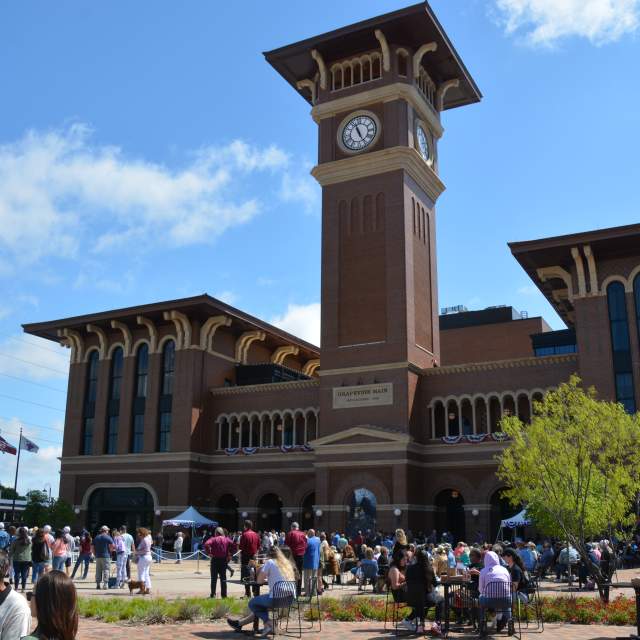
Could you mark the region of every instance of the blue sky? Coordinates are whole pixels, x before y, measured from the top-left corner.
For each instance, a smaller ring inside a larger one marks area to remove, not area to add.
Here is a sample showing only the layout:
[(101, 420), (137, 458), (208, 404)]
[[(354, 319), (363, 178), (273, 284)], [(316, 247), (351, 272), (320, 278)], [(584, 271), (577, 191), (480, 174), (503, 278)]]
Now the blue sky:
[[(19, 324), (207, 292), (316, 342), (319, 333), (320, 221), (319, 190), (308, 175), (316, 154), (316, 132), (306, 103), (264, 62), (261, 52), (405, 5), (398, 1), (340, 2), (176, 2), (171, 1), (98, 3), (30, 1), (0, 5), (0, 292), (0, 430), (13, 443), (20, 423), (42, 448), (40, 455), (25, 454), (20, 489), (58, 486), (57, 463), (64, 414), (67, 352), (21, 336)], [(440, 306), (464, 304), (473, 309), (504, 303), (546, 318), (555, 329), (563, 325), (509, 254), (506, 242), (637, 222), (640, 175), (640, 86), (637, 82), (639, 0), (434, 0), (431, 4), (485, 96), (483, 103), (443, 114), (445, 133), (439, 148), (441, 176), (448, 188), (438, 203), (438, 255)], [(14, 459), (5, 455), (0, 466), (0, 483), (13, 483)]]

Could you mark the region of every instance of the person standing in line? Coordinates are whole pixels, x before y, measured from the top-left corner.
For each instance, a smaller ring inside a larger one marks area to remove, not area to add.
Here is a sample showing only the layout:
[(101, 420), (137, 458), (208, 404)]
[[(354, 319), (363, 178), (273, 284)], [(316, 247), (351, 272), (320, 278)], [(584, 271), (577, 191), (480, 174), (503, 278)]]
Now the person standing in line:
[(178, 532), (174, 541), (174, 551), (176, 555), (176, 563), (179, 564), (182, 562), (182, 552), (184, 540), (182, 532)]
[(161, 529), (156, 535), (154, 540), (155, 546), (156, 557), (155, 562), (160, 564), (162, 561), (162, 555), (163, 549), (164, 539)]
[(71, 577), (72, 581), (74, 579), (77, 571), (82, 562), (84, 565), (82, 580), (86, 580), (88, 575), (89, 568), (91, 557), (91, 550), (92, 538), (88, 531), (83, 531), (80, 539), (79, 552)]
[(45, 538), (45, 534), (43, 529), (38, 529), (32, 541), (32, 548), (31, 552), (32, 562), (32, 584), (36, 584), (39, 578), (46, 573), (47, 567), (47, 561), (51, 554), (51, 552)]
[(0, 551), (8, 549), (11, 541), (9, 534), (5, 530), (5, 526), (3, 522), (0, 522)]
[(296, 521), (291, 524), (291, 529), (285, 539), (285, 545), (290, 548), (298, 574), (297, 592), (300, 593), (301, 589), (303, 566), (303, 560), (307, 545), (307, 538), (305, 534), (299, 530), (299, 525)]
[(131, 570), (130, 563), (131, 557), (134, 552), (134, 540), (132, 535), (128, 533), (127, 528), (124, 524), (120, 528), (120, 532), (125, 546), (126, 556), (126, 570), (127, 580), (130, 580), (131, 576)]
[[(303, 559), (303, 576), (305, 588), (305, 593), (307, 596), (314, 595), (312, 591), (312, 579), (318, 576), (320, 564), (320, 547), (321, 543), (320, 538), (315, 535), (315, 530), (310, 529), (307, 533), (307, 543)], [(317, 580), (316, 585), (318, 593), (322, 593), (322, 583)]]
[(248, 598), (251, 596), (251, 591), (247, 581), (250, 575), (249, 563), (255, 560), (255, 556), (260, 546), (260, 539), (258, 535), (252, 528), (253, 524), (251, 520), (245, 520), (242, 534), (239, 541), (241, 573), (241, 578), (245, 583), (245, 597)]
[(68, 547), (66, 539), (62, 530), (57, 530), (55, 541), (53, 545), (53, 570), (64, 571), (66, 559), (68, 554)]
[(51, 526), (46, 524), (43, 528), (45, 540), (49, 548), (50, 552), (48, 556), (47, 563), (44, 573), (51, 571), (53, 566), (53, 547), (55, 540), (51, 532)]
[(138, 580), (144, 583), (144, 587), (141, 592), (146, 595), (150, 594), (151, 590), (150, 568), (152, 561), (151, 549), (153, 543), (150, 531), (145, 528), (137, 528), (138, 542), (136, 549), (136, 558), (138, 573)]
[(9, 585), (5, 584), (5, 579), (8, 577), (11, 564), (9, 558), (6, 548), (0, 551), (0, 639), (5, 640), (19, 640), (29, 633), (31, 622), (31, 613), (29, 607), (25, 598), (21, 596)]
[(116, 584), (118, 588), (123, 588), (126, 582), (126, 553), (124, 541), (120, 532), (117, 528), (112, 531), (112, 538), (114, 541), (116, 556)]
[(99, 535), (94, 538), (92, 542), (92, 550), (95, 557), (95, 562), (96, 566), (95, 571), (96, 588), (99, 590), (102, 584), (104, 589), (108, 589), (108, 582), (111, 566), (111, 555), (115, 548), (115, 544), (109, 533), (109, 528), (104, 524), (100, 529)]
[(11, 543), (9, 552), (12, 559), (14, 572), (14, 580), (16, 592), (20, 582), (23, 594), (25, 592), (27, 579), (32, 562), (31, 555), (31, 542), (26, 527), (20, 527), (15, 540)]
[(204, 546), (205, 552), (211, 559), (210, 569), (211, 581), (210, 599), (216, 597), (217, 582), (220, 578), (221, 598), (227, 598), (227, 584), (226, 577), (228, 557), (235, 553), (235, 545), (232, 540), (225, 535), (224, 531), (221, 527), (217, 527), (214, 535), (206, 541)]

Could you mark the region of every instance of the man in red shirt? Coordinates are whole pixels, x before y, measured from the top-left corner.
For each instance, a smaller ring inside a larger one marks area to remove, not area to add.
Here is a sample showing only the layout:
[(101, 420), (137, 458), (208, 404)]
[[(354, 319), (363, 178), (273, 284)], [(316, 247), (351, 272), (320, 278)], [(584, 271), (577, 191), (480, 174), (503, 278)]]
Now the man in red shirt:
[(222, 528), (218, 527), (215, 531), (215, 534), (206, 541), (204, 547), (205, 552), (211, 559), (210, 571), (211, 579), (211, 590), (210, 597), (215, 599), (216, 595), (217, 580), (220, 579), (221, 587), (221, 598), (227, 598), (227, 588), (226, 575), (228, 562), (228, 558), (236, 552), (236, 544), (227, 536)]
[(291, 550), (293, 558), (298, 570), (298, 581), (297, 592), (300, 593), (302, 577), (303, 560), (307, 545), (307, 538), (305, 534), (299, 530), (299, 524), (296, 522), (292, 522), (291, 529), (287, 534), (285, 538), (285, 543)]
[[(249, 520), (244, 520), (244, 529), (239, 542), (241, 570), (241, 579), (247, 579), (250, 573), (248, 565), (251, 560), (255, 560), (255, 557), (260, 545), (260, 539), (257, 533), (252, 530), (252, 522)], [(251, 595), (251, 593), (249, 585), (245, 583), (245, 595), (248, 599)]]

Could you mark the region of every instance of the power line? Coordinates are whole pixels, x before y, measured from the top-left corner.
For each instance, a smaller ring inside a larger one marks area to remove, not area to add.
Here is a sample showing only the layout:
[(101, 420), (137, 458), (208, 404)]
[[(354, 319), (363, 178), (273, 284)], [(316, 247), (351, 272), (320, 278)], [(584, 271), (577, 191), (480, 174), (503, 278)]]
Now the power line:
[(4, 357), (32, 365), (40, 368), (49, 370), (58, 373), (65, 375), (68, 375), (68, 372), (60, 370), (50, 367), (28, 360), (4, 353), (0, 352), (0, 356)]
[(43, 408), (61, 412), (61, 413), (65, 413), (66, 410), (55, 407), (48, 405), (37, 403), (31, 401), (18, 398), (8, 395), (0, 394), (0, 398), (1, 397), (16, 401), (29, 404)]
[[(46, 426), (35, 423), (31, 423), (20, 419), (17, 421), (25, 425), (36, 428), (54, 431), (60, 433), (64, 433), (64, 430)], [(0, 416), (0, 420), (3, 420), (7, 422), (10, 422), (14, 420), (14, 418), (10, 418), (5, 416)]]
[(4, 332), (0, 334), (13, 340), (18, 340), (27, 344), (53, 353), (60, 354), (61, 352), (58, 348), (58, 350), (30, 341), (19, 335)]
[(54, 387), (33, 381), (20, 377), (0, 372), (0, 376), (2, 376), (14, 379), (23, 382), (34, 385), (39, 386), (43, 388), (55, 391), (66, 394), (66, 390), (59, 389)]
[[(39, 441), (60, 445), (63, 443), (59, 441), (57, 441), (50, 440), (43, 438), (41, 438), (37, 436), (32, 436), (35, 438)], [(2, 430), (2, 433), (6, 435), (20, 436), (20, 434), (15, 432), (10, 431)]]

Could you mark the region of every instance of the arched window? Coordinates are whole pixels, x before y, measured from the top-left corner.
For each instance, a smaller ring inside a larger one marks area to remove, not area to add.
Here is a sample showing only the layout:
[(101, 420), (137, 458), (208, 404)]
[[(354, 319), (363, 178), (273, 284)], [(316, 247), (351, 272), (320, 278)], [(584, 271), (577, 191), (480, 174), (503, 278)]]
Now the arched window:
[(627, 413), (635, 413), (635, 404), (631, 354), (625, 288), (621, 282), (615, 280), (607, 288), (607, 295), (612, 347), (616, 400), (623, 405)]
[(144, 421), (146, 402), (148, 379), (149, 352), (147, 344), (143, 342), (137, 350), (136, 361), (135, 396), (134, 394), (132, 424), (133, 424), (130, 449), (131, 453), (140, 453), (143, 451), (144, 431)]
[(158, 442), (157, 449), (161, 452), (166, 452), (170, 450), (170, 437), (172, 422), (172, 398), (174, 382), (175, 360), (175, 344), (173, 340), (165, 342), (162, 353), (162, 372), (161, 391), (159, 411), (159, 423)]
[(117, 445), (119, 422), (119, 415), (121, 388), (123, 369), (123, 351), (121, 347), (117, 347), (112, 353), (111, 362), (110, 384), (109, 399), (107, 410), (107, 429), (105, 451), (106, 454), (117, 454)]
[(93, 451), (93, 437), (95, 413), (95, 406), (97, 391), (99, 356), (98, 351), (94, 350), (89, 355), (87, 366), (87, 374), (85, 396), (85, 400), (83, 410), (83, 421), (82, 442), (81, 455), (91, 455)]

